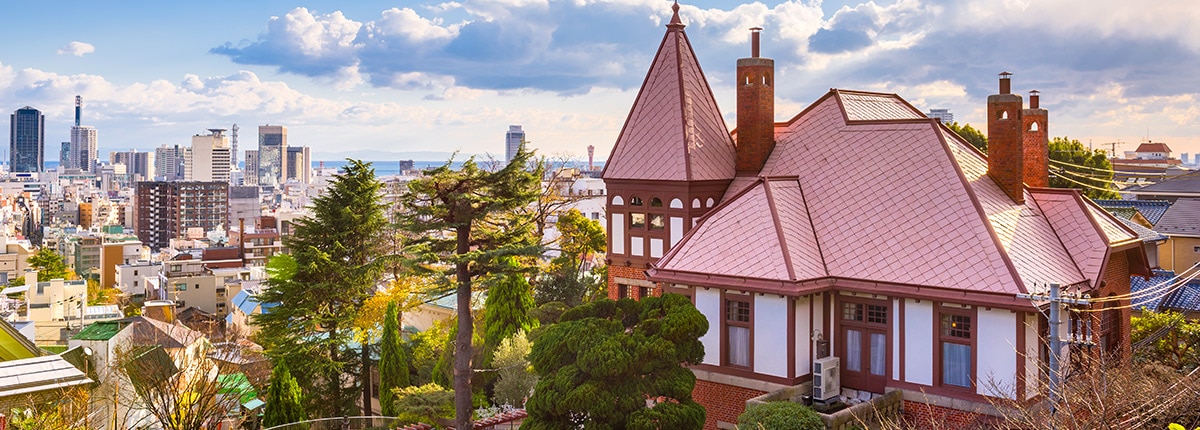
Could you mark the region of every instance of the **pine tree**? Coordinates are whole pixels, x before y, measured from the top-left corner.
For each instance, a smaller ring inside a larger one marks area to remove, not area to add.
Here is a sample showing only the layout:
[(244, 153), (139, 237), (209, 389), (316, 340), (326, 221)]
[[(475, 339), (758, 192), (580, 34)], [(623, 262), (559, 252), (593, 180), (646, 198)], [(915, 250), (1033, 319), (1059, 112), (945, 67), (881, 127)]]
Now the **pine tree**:
[(532, 154), (522, 148), (507, 165), (493, 172), (482, 168), (472, 159), (467, 160), (459, 170), (451, 170), (450, 163), (427, 171), (424, 177), (409, 183), (409, 192), (403, 199), (402, 226), (417, 240), (407, 248), (415, 262), (433, 270), (448, 267), (456, 283), (457, 330), (454, 348), (454, 379), (456, 428), (470, 428), (473, 407), (471, 382), (473, 347), (473, 320), (471, 312), (472, 281), (474, 277), (500, 272), (499, 258), (508, 255), (537, 255), (541, 249), (533, 233), (536, 226), (529, 208), (539, 195), (541, 166), (529, 172), (525, 167)]
[(381, 343), (381, 355), (379, 367), (380, 379), (380, 400), (383, 416), (396, 416), (397, 412), (395, 405), (396, 397), (393, 388), (403, 388), (409, 386), (408, 358), (404, 350), (400, 336), (396, 302), (390, 302), (387, 308)]
[(294, 233), (284, 239), (285, 246), (292, 251), (290, 256), (278, 256), (271, 260), (275, 267), (267, 281), (268, 288), (259, 295), (262, 302), (278, 304), (256, 318), (267, 353), (276, 360), (282, 359), (296, 366), (292, 370), (302, 386), (309, 388), (306, 396), (311, 411), (326, 416), (343, 416), (355, 406), (354, 393), (344, 387), (343, 373), (357, 373), (357, 385), (363, 388), (363, 404), (370, 405), (369, 344), (363, 341), (359, 350), (351, 351), (348, 346), (352, 338), (354, 320), (365, 301), (374, 290), (382, 272), (380, 232), (387, 225), (380, 194), (382, 187), (369, 163), (349, 159), (348, 164), (325, 192), (312, 201), (312, 217), (303, 217), (296, 222)]
[(502, 340), (510, 337), (519, 331), (530, 332), (540, 324), (529, 312), (536, 307), (532, 294), (532, 287), (523, 274), (519, 272), (520, 267), (515, 258), (503, 256), (501, 263), (507, 273), (499, 275), (499, 281), (490, 287), (485, 302), (484, 323), (485, 337), (485, 357), (490, 357)]
[(297, 382), (292, 376), (285, 362), (281, 359), (273, 370), (270, 378), (262, 426), (268, 427), (297, 422), (307, 419), (301, 401), (301, 391)]

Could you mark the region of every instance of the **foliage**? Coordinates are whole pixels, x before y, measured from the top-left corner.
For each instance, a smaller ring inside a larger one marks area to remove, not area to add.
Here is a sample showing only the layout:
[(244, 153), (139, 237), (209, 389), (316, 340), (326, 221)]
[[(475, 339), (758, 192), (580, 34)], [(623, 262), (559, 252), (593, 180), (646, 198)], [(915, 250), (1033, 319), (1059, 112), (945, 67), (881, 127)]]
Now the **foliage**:
[(83, 429), (89, 401), (88, 388), (74, 387), (60, 391), (60, 397), (49, 403), (37, 403), (32, 401), (37, 397), (31, 396), (29, 405), (22, 408), (13, 408), (8, 416), (10, 428), (14, 430), (72, 430)]
[(502, 265), (507, 266), (505, 274), (497, 276), (498, 280), (489, 288), (485, 303), (485, 311), (483, 316), (485, 357), (490, 356), (503, 339), (509, 338), (519, 331), (527, 332), (538, 327), (539, 323), (530, 313), (535, 306), (530, 284), (522, 273), (516, 259), (512, 257), (501, 257)]
[(394, 389), (397, 400), (396, 407), (398, 412), (397, 416), (401, 422), (406, 424), (419, 422), (434, 424), (454, 416), (454, 393), (436, 384), (432, 384)]
[[(541, 377), (526, 407), (530, 415), (523, 425), (533, 429), (575, 428), (585, 425), (600, 428), (670, 428), (674, 429), (701, 428), (705, 420), (704, 408), (691, 399), (696, 377), (685, 365), (698, 364), (704, 356), (704, 349), (698, 338), (708, 330), (708, 322), (685, 296), (665, 293), (662, 297), (649, 297), (639, 301), (624, 299), (618, 301), (600, 300), (567, 311), (558, 323), (547, 328), (535, 341), (530, 354), (530, 362)], [(647, 408), (647, 398), (656, 401), (653, 407)]]
[(221, 401), (222, 385), (217, 375), (231, 373), (232, 368), (222, 368), (222, 362), (207, 359), (204, 346), (192, 346), (198, 349), (194, 353), (188, 349), (180, 349), (169, 352), (160, 346), (128, 346), (117, 351), (117, 366), (131, 382), (137, 395), (137, 399), (121, 399), (122, 404), (133, 401), (149, 412), (156, 424), (152, 427), (168, 430), (206, 430), (213, 421), (227, 415), (238, 407), (237, 402)]
[(537, 375), (532, 372), (528, 358), (531, 346), (523, 330), (518, 332), (500, 342), (495, 352), (493, 364), (499, 374), (499, 378), (494, 389), (494, 400), (496, 404), (506, 404), (518, 407), (522, 407), (537, 381)]
[(379, 367), (380, 381), (380, 400), (382, 411), (385, 416), (396, 416), (394, 388), (403, 388), (409, 386), (409, 373), (408, 358), (405, 353), (400, 335), (396, 303), (392, 302), (387, 307), (381, 343), (381, 355)]
[(449, 321), (436, 321), (429, 329), (412, 335), (410, 339), (412, 362), (416, 370), (413, 385), (422, 385), (434, 382), (435, 366), (446, 347), (446, 340), (449, 332), (449, 328), (453, 323)]
[(1189, 370), (1200, 367), (1200, 322), (1189, 320), (1182, 314), (1174, 311), (1155, 312), (1147, 310), (1139, 317), (1132, 317), (1132, 341), (1136, 344), (1152, 337), (1158, 337), (1145, 347), (1135, 349), (1135, 359), (1145, 362), (1156, 362), (1179, 370)]
[(1080, 189), (1085, 196), (1094, 199), (1120, 199), (1119, 195), (1113, 188), (1112, 184), (1113, 176), (1112, 166), (1104, 150), (1090, 150), (1077, 140), (1064, 137), (1056, 137), (1049, 142), (1049, 148), (1051, 161), (1050, 166), (1051, 172), (1057, 172), (1066, 178), (1051, 174), (1050, 186), (1054, 188), (1073, 188)]
[(262, 424), (266, 427), (274, 426), (302, 421), (307, 419), (302, 404), (302, 396), (300, 388), (296, 380), (291, 374), (284, 360), (279, 360), (272, 372), (269, 384)]
[(987, 137), (980, 131), (974, 128), (969, 124), (964, 124), (960, 125), (956, 122), (947, 125), (948, 128), (953, 131), (981, 152), (986, 153), (987, 151)]
[(31, 269), (38, 269), (38, 278), (39, 282), (54, 279), (60, 279), (69, 280), (75, 278), (74, 274), (68, 267), (63, 256), (52, 249), (48, 247), (41, 247), (36, 253), (32, 255), (26, 260)]
[(403, 213), (399, 214), (399, 224), (414, 240), (406, 249), (412, 266), (425, 271), (445, 273), (455, 280), (458, 318), (454, 357), (456, 428), (470, 427), (471, 397), (473, 318), (471, 314), (472, 278), (503, 272), (506, 268), (499, 263), (502, 256), (535, 255), (540, 254), (540, 247), (533, 233), (537, 226), (527, 207), (538, 198), (541, 170), (527, 171), (525, 166), (532, 154), (522, 148), (508, 164), (497, 170), (482, 169), (473, 158), (464, 162), (459, 170), (451, 170), (451, 163), (424, 172), (424, 177), (408, 183), (409, 192), (402, 197)]
[(88, 305), (120, 304), (121, 293), (119, 289), (111, 287), (106, 288), (102, 288), (97, 279), (89, 278), (86, 280)]
[(413, 276), (401, 276), (389, 281), (385, 288), (378, 291), (367, 299), (359, 311), (354, 324), (358, 340), (365, 342), (375, 342), (381, 334), (388, 306), (394, 303), (397, 307), (397, 322), (402, 321), (404, 312), (411, 310), (421, 305), (428, 297), (427, 291), (434, 282), (428, 278)]
[(380, 231), (386, 224), (380, 194), (382, 187), (369, 163), (350, 159), (343, 171), (337, 175), (328, 189), (312, 201), (312, 216), (297, 219), (293, 234), (284, 238), (285, 247), (291, 250), (291, 257), (273, 257), (266, 289), (259, 295), (262, 302), (279, 304), (268, 312), (254, 317), (267, 353), (276, 360), (286, 360), (292, 367), (291, 372), (306, 390), (307, 410), (321, 416), (342, 416), (354, 407), (354, 394), (347, 389), (343, 374), (355, 374), (354, 386), (370, 387), (364, 384), (370, 369), (363, 357), (368, 358), (368, 343), (362, 342), (361, 351), (349, 351), (353, 324), (365, 301), (374, 290), (382, 272), (382, 245)]
[(606, 234), (599, 222), (588, 218), (576, 209), (572, 208), (559, 216), (556, 227), (560, 234), (558, 241), (560, 254), (550, 262), (547, 272), (538, 286), (537, 297), (539, 304), (554, 301), (561, 301), (572, 306), (578, 306), (589, 299), (596, 298), (593, 292), (597, 288), (596, 278), (584, 272), (585, 264), (594, 254), (604, 252), (606, 248)]
[(762, 428), (776, 430), (820, 430), (825, 429), (825, 425), (818, 414), (810, 408), (801, 404), (788, 401), (778, 401), (752, 405), (746, 408), (745, 412), (738, 417), (738, 429), (752, 430)]

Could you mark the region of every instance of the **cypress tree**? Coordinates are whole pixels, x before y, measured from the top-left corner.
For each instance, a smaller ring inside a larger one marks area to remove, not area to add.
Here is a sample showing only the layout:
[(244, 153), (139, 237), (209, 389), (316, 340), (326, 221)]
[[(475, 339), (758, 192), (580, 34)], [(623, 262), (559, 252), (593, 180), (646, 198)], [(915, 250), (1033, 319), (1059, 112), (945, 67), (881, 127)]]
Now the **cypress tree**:
[(393, 301), (388, 304), (384, 324), (381, 343), (381, 355), (379, 367), (380, 379), (380, 398), (382, 413), (386, 416), (395, 416), (398, 412), (396, 408), (396, 396), (393, 389), (402, 388), (409, 386), (408, 361), (400, 337), (396, 303)]
[(501, 258), (500, 267), (507, 272), (499, 277), (499, 281), (490, 287), (485, 302), (484, 323), (486, 357), (490, 357), (502, 340), (510, 337), (519, 331), (530, 332), (540, 324), (529, 312), (536, 307), (532, 292), (532, 287), (523, 274), (518, 271), (520, 267), (515, 258), (507, 256)]
[(306, 415), (301, 403), (301, 391), (297, 382), (292, 376), (285, 362), (281, 359), (273, 370), (270, 379), (263, 419), (263, 426), (268, 427), (297, 422), (305, 420)]

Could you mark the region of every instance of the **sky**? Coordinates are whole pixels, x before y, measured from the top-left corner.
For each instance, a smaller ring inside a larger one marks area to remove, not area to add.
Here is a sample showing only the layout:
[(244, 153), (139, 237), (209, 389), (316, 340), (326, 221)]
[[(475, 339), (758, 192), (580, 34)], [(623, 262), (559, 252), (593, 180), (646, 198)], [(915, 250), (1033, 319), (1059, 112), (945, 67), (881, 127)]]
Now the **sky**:
[[(190, 144), (190, 137), (207, 129), (240, 127), (239, 150), (255, 149), (257, 125), (287, 125), (290, 145), (310, 146), (316, 159), (441, 160), (452, 154), (503, 154), (504, 135), (510, 124), (522, 124), (531, 145), (543, 155), (585, 158), (588, 145), (594, 145), (597, 160), (607, 158), (670, 19), (671, 0), (251, 1), (164, 2), (147, 0), (41, 1), (0, 0), (6, 19), (0, 31), (0, 108), (10, 112), (28, 104), (45, 112), (47, 159), (57, 159), (58, 142), (69, 140), (75, 94), (84, 96), (83, 124), (98, 127), (100, 152)], [(832, 88), (898, 93), (919, 109), (949, 108), (959, 122), (983, 128), (986, 96), (997, 91), (997, 73), (1011, 71), (1013, 92), (1041, 91), (1041, 106), (1049, 110), (1051, 136), (1068, 136), (1099, 148), (1118, 141), (1117, 152), (1131, 150), (1148, 138), (1180, 152), (1200, 153), (1200, 10), (1191, 0), (1142, 3), (1123, 0), (1038, 0), (758, 1), (684, 0), (679, 14), (729, 127), (735, 123), (733, 77), (736, 59), (749, 56), (749, 27), (763, 27), (762, 56), (776, 59), (776, 119), (787, 120)]]

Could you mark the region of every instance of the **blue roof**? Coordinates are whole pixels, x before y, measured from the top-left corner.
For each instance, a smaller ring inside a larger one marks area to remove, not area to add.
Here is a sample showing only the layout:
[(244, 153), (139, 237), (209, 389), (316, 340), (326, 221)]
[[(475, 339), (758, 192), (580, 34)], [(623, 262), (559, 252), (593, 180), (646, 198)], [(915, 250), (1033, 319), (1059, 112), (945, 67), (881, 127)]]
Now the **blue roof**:
[(1153, 225), (1157, 225), (1159, 221), (1171, 205), (1170, 201), (1160, 200), (1093, 200), (1096, 204), (1103, 208), (1135, 208)]
[[(1137, 298), (1132, 302), (1134, 307), (1141, 310), (1152, 310), (1159, 311), (1168, 309), (1182, 311), (1193, 311), (1200, 312), (1200, 277), (1165, 293), (1167, 289), (1145, 297)], [(1131, 276), (1131, 291), (1135, 294), (1156, 287), (1165, 288), (1176, 276), (1172, 271), (1155, 270), (1154, 275), (1148, 279), (1138, 276)]]
[(247, 290), (240, 290), (232, 300), (232, 304), (240, 310), (246, 315), (251, 315), (256, 307), (258, 306), (258, 302), (254, 298)]

